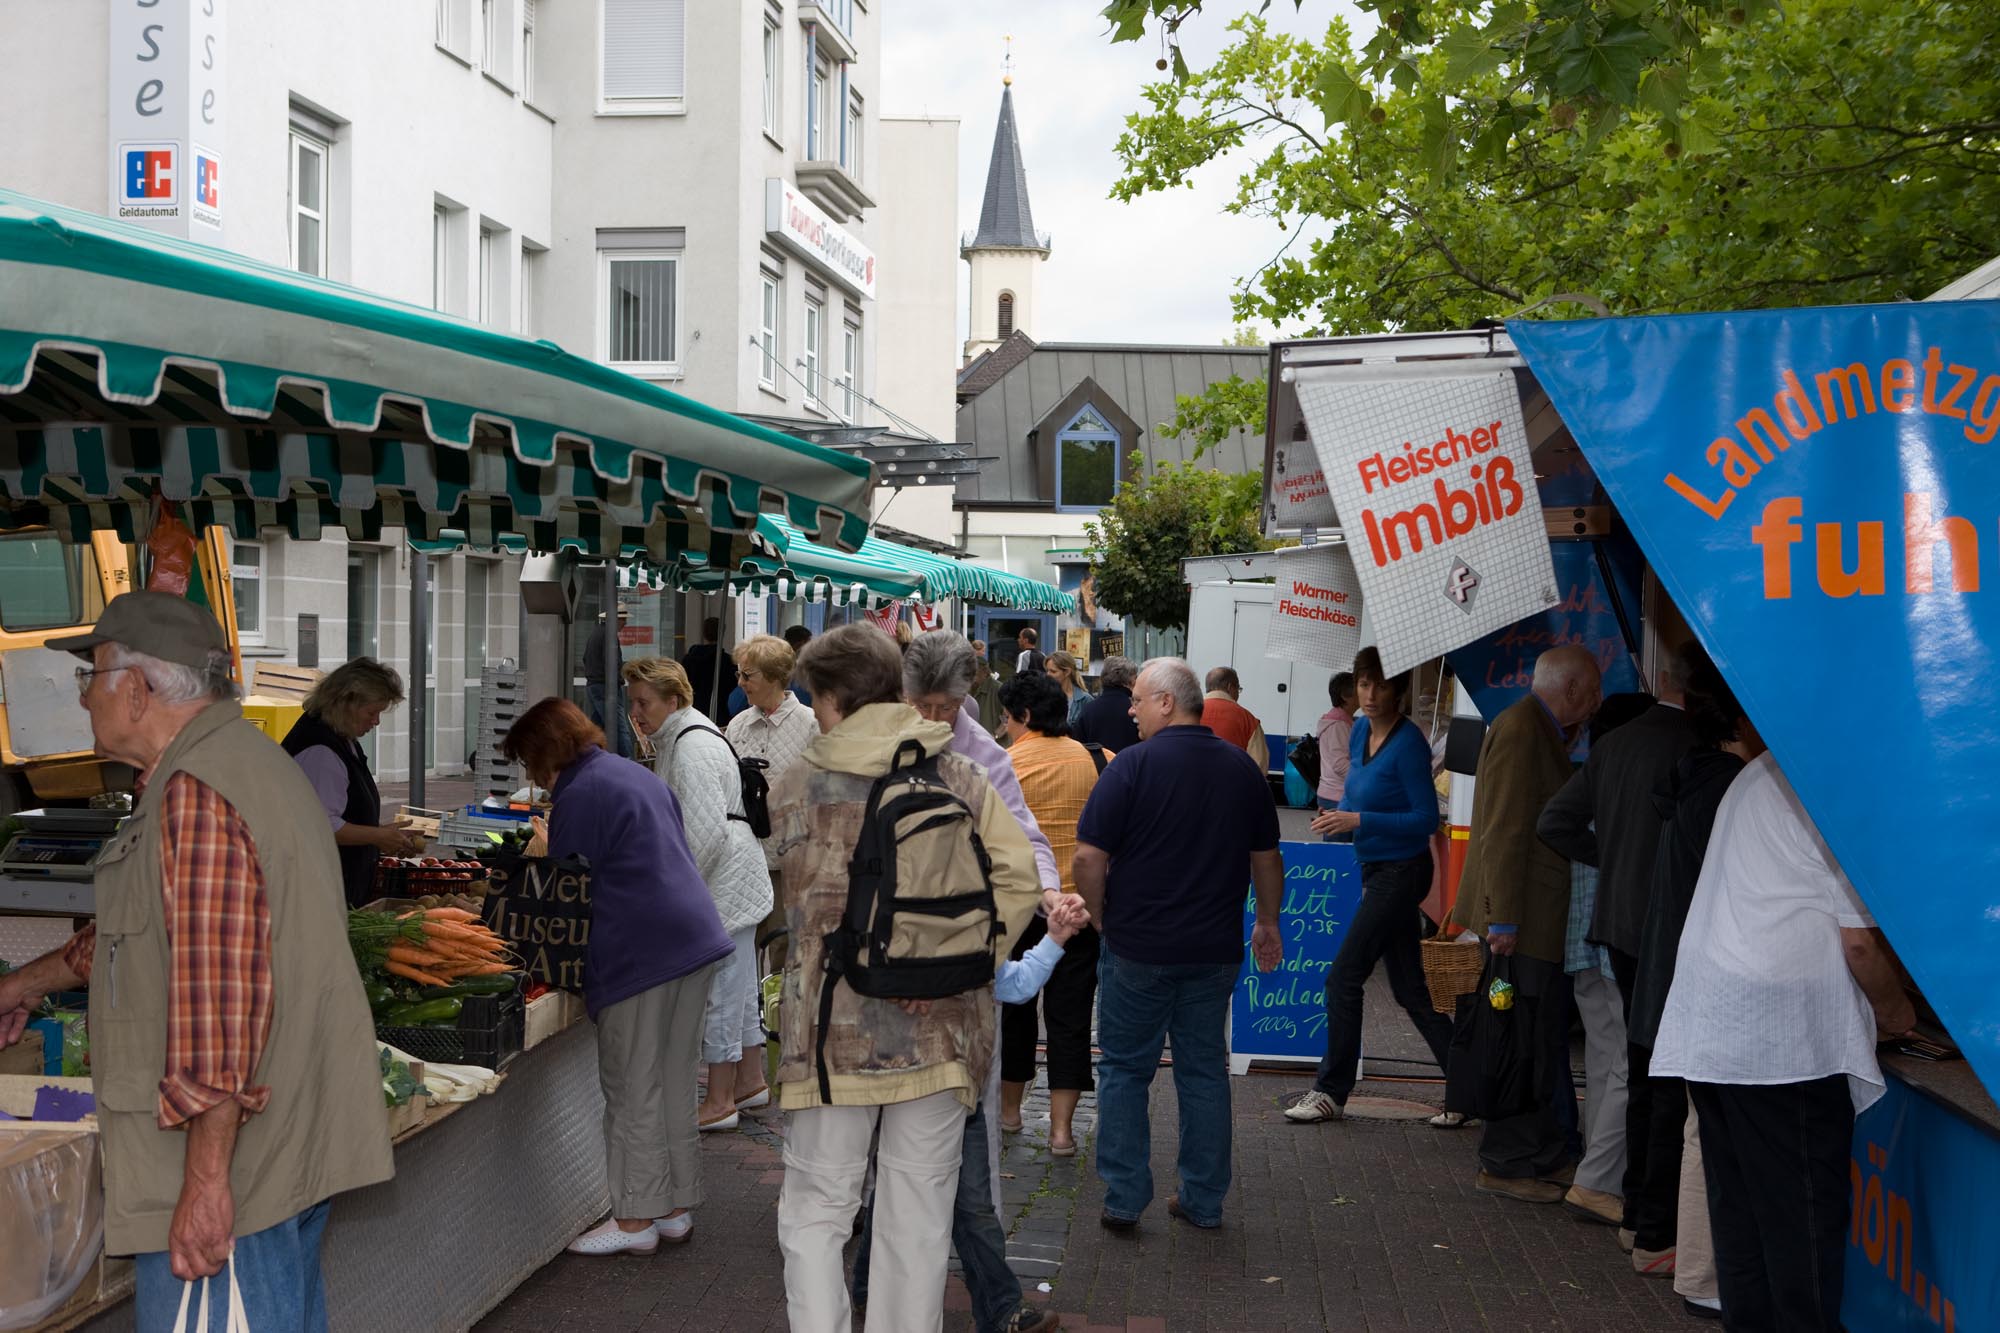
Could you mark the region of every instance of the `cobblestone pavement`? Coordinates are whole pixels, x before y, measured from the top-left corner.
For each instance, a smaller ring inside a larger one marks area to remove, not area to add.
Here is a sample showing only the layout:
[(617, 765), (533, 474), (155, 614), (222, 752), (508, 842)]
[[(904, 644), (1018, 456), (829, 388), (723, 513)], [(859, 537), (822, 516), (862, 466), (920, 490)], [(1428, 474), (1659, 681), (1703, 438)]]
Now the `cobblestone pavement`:
[[(1525, 1205), (1475, 1193), (1476, 1132), (1439, 1132), (1417, 1120), (1440, 1095), (1435, 1081), (1407, 1081), (1423, 1072), (1421, 1043), (1377, 977), (1369, 988), (1367, 1042), (1371, 1079), (1357, 1088), (1356, 1116), (1336, 1125), (1293, 1126), (1281, 1112), (1310, 1083), (1307, 1072), (1254, 1073), (1232, 1081), (1235, 1178), (1221, 1230), (1207, 1233), (1167, 1218), (1176, 1115), (1167, 1073), (1156, 1082), (1153, 1108), (1157, 1199), (1133, 1235), (1108, 1234), (1098, 1224), (1103, 1190), (1090, 1166), (1095, 1114), (1092, 1096), (1078, 1108), (1079, 1157), (1057, 1160), (1046, 1152), (1046, 1094), (1037, 1087), (1024, 1106), (1024, 1132), (1003, 1144), (1002, 1191), (1011, 1232), (1009, 1255), (1030, 1300), (1052, 1304), (1072, 1330), (1462, 1330), (1648, 1333), (1704, 1327), (1683, 1315), (1668, 1283), (1635, 1277), (1609, 1229), (1577, 1220), (1558, 1207)], [(705, 1136), (706, 1195), (691, 1243), (646, 1258), (598, 1260), (559, 1257), (529, 1279), (479, 1327), (489, 1333), (771, 1329), (787, 1327), (774, 1213), (782, 1174), (782, 1114), (768, 1110), (750, 1114), (738, 1133)], [(969, 1301), (956, 1275), (947, 1286), (945, 1329), (970, 1330)]]

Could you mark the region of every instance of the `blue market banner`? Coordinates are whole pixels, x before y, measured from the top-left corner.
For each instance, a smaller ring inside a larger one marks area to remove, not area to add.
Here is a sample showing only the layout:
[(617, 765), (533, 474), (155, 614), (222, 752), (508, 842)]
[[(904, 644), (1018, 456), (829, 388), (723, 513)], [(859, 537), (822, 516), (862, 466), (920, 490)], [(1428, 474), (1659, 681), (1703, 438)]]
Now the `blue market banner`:
[(2000, 721), (1995, 715), (2000, 639), (2000, 302), (1942, 302), (1553, 323), (1513, 322), (1507, 327), (1664, 585), (1718, 663), (1880, 925), (1988, 1087), (2000, 1084)]
[(1256, 915), (1254, 889), (1246, 897), (1242, 928), (1247, 953), (1231, 1007), (1231, 1051), (1235, 1072), (1244, 1072), (1250, 1060), (1261, 1059), (1317, 1063), (1327, 1044), (1324, 986), (1332, 962), (1341, 945), (1361, 894), (1360, 875), (1352, 843), (1281, 842), (1285, 871), (1285, 889), (1280, 921), (1285, 953), (1283, 961), (1273, 973), (1260, 973), (1247, 948)]
[(1855, 1330), (1979, 1330), (2000, 1328), (2000, 1270), (1992, 1263), (1992, 1201), (2000, 1195), (2000, 1140), (1891, 1075), (1887, 1093), (1857, 1121), (1850, 1164), (1851, 1214), (1844, 1277), (1842, 1323)]

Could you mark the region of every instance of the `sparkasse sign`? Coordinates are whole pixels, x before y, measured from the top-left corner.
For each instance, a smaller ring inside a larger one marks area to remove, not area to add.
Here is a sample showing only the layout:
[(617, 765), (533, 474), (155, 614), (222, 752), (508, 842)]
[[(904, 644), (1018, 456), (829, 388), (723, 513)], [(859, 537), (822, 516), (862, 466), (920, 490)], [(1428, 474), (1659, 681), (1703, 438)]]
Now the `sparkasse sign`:
[(864, 299), (874, 299), (876, 280), (876, 257), (860, 240), (834, 223), (826, 214), (789, 183), (776, 177), (767, 179), (767, 234), (793, 250)]

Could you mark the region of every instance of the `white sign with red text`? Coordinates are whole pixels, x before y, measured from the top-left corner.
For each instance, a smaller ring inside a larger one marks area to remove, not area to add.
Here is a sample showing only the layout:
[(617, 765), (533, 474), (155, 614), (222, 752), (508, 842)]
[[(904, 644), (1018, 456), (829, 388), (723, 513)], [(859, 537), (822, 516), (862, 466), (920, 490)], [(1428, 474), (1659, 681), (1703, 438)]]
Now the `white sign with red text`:
[(1267, 657), (1311, 663), (1340, 670), (1349, 669), (1361, 644), (1361, 589), (1349, 551), (1344, 545), (1319, 545), (1281, 550), (1265, 650)]
[(1269, 533), (1307, 529), (1330, 529), (1338, 526), (1338, 520), (1321, 463), (1310, 438), (1277, 443), (1272, 452), (1265, 530)]
[(1560, 601), (1515, 381), (1511, 371), (1449, 378), (1346, 367), (1316, 367), (1297, 370), (1295, 385), (1369, 609), (1370, 625), (1388, 673), (1399, 673), (1538, 612)]
[(875, 298), (877, 257), (860, 239), (837, 225), (828, 215), (789, 182), (774, 178), (766, 181), (766, 234), (794, 251), (864, 299)]

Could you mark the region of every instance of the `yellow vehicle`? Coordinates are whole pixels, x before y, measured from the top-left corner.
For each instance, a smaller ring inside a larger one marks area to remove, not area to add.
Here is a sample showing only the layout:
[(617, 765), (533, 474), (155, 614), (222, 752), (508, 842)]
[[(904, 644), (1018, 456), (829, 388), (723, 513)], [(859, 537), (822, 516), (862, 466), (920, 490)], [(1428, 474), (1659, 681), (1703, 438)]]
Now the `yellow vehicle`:
[[(0, 532), (0, 815), (49, 803), (76, 803), (105, 791), (130, 788), (130, 770), (98, 760), (92, 753), (88, 717), (77, 704), (73, 657), (45, 648), (46, 641), (92, 626), (110, 599), (143, 585), (140, 547), (122, 542), (115, 533), (95, 533), (88, 542), (69, 542), (52, 529), (34, 528)], [(196, 539), (196, 571), (186, 595), (211, 607), (222, 622), (239, 680), (242, 670), (235, 611), (229, 585), (226, 537), (214, 529)]]

